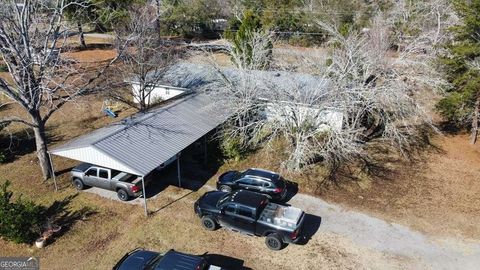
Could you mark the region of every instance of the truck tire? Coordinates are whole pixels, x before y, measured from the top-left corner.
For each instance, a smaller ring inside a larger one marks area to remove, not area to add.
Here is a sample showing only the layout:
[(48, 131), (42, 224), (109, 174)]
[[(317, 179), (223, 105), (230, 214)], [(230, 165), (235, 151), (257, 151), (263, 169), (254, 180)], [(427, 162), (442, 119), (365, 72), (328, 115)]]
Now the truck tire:
[(228, 193), (232, 191), (231, 187), (230, 187), (226, 185), (221, 185), (219, 190), (223, 192), (228, 192)]
[(122, 201), (127, 201), (129, 200), (129, 196), (127, 192), (123, 189), (118, 189), (117, 192), (117, 197)]
[(83, 190), (85, 187), (81, 179), (77, 178), (73, 179), (73, 184), (77, 190)]
[(278, 251), (278, 250), (282, 249), (283, 245), (283, 242), (278, 234), (274, 233), (267, 235), (265, 242), (268, 248), (272, 250)]
[(213, 231), (217, 229), (218, 228), (218, 224), (217, 223), (211, 216), (203, 216), (202, 219), (202, 225), (206, 230)]

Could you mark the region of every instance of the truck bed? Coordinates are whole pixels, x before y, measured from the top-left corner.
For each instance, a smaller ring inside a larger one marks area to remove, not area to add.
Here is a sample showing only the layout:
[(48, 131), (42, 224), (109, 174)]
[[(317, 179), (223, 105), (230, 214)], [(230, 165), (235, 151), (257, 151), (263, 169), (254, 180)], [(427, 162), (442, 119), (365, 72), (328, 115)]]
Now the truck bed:
[(284, 206), (273, 203), (269, 203), (262, 212), (258, 220), (260, 222), (262, 222), (275, 225), (284, 229), (292, 231), (298, 228), (300, 220), (303, 215), (303, 211), (299, 208), (291, 207)]
[(114, 180), (127, 183), (135, 184), (140, 181), (140, 178), (136, 177), (138, 176), (132, 175), (124, 172), (120, 172), (111, 179)]

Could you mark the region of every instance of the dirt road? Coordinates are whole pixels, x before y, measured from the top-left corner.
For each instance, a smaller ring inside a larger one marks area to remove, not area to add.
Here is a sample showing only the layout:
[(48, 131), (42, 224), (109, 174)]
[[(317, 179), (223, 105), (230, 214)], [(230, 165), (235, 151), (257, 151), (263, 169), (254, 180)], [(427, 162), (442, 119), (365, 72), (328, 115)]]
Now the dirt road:
[(333, 234), (346, 239), (355, 245), (367, 248), (372, 251), (384, 253), (384, 262), (377, 262), (377, 266), (372, 265), (372, 269), (377, 267), (395, 269), (399, 268), (404, 269), (478, 269), (480, 262), (480, 241), (471, 241), (449, 238), (440, 238), (428, 236), (404, 226), (393, 223), (388, 223), (380, 219), (357, 212), (347, 210), (339, 206), (328, 203), (318, 198), (302, 194), (296, 194), (289, 203), (304, 210), (308, 213), (321, 217), (321, 224), (313, 238), (322, 237), (323, 234)]

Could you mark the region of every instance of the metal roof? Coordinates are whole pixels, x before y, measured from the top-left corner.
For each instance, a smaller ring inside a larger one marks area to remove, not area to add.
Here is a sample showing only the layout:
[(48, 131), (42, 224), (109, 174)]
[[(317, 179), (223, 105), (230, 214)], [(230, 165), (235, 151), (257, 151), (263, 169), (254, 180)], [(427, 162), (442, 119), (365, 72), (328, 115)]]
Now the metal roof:
[(140, 113), (133, 116), (80, 137), (58, 147), (53, 148), (50, 152), (55, 155), (62, 156), (138, 175), (145, 175), (180, 152), (194, 142), (225, 121), (229, 115), (226, 108), (221, 108), (220, 104), (212, 102), (207, 93), (189, 95), (166, 106), (154, 109), (146, 113)]
[[(330, 79), (320, 76), (303, 73), (284, 71), (244, 70), (228, 67), (219, 67), (225, 77), (229, 79), (233, 84), (242, 84), (244, 80), (247, 80), (258, 88), (258, 98), (269, 100), (274, 100), (286, 102), (307, 103), (312, 105), (312, 97), (319, 103), (327, 92), (335, 86)], [(224, 87), (224, 81), (220, 77), (217, 70), (210, 66), (200, 64), (184, 62), (180, 62), (171, 68), (165, 76), (172, 85), (189, 88), (201, 86), (211, 87), (215, 84), (215, 90)], [(285, 94), (296, 90), (295, 99)], [(247, 78), (242, 81), (242, 77)]]

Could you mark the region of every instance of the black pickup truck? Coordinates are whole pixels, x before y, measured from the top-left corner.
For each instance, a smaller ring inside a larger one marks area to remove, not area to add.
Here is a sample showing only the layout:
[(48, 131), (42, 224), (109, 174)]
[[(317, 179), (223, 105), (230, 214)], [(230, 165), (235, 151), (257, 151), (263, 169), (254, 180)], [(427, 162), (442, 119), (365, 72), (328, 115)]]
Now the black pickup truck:
[(287, 243), (296, 243), (300, 238), (303, 223), (305, 214), (301, 209), (289, 206), (284, 206), (270, 202), (266, 195), (259, 194), (251, 191), (240, 190), (230, 193), (219, 191), (215, 191), (207, 192), (194, 203), (194, 211), (202, 220), (202, 224), (205, 229), (213, 231), (220, 226), (228, 228), (245, 234), (266, 237), (266, 245), (273, 250), (280, 250)]
[(205, 254), (200, 256), (188, 254), (176, 251), (172, 249), (165, 253), (161, 253), (142, 249), (136, 249), (124, 255), (121, 259), (111, 270), (165, 270), (169, 269), (196, 270), (228, 270), (224, 268), (210, 264), (206, 258), (209, 257)]

